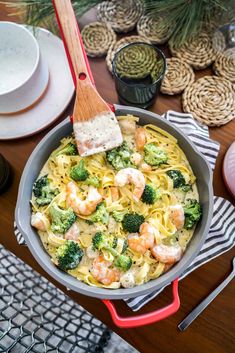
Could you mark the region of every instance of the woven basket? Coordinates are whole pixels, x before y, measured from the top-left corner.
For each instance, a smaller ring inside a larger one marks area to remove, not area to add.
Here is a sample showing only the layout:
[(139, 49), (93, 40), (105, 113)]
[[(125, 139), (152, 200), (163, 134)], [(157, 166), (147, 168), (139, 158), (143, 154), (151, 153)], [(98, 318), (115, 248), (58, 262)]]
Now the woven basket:
[(234, 47), (231, 51), (230, 49), (226, 50), (223, 54), (218, 55), (214, 64), (213, 67), (214, 72), (219, 76), (223, 77), (229, 80), (233, 83), (235, 83), (235, 58)]
[(166, 59), (167, 63), (167, 68), (162, 84), (161, 88), (161, 92), (165, 94), (172, 95), (181, 93), (186, 87), (194, 82), (195, 78), (195, 76), (192, 68), (186, 63), (182, 60), (178, 58), (174, 58)]
[(106, 54), (110, 46), (112, 46), (116, 41), (116, 34), (108, 24), (99, 22), (92, 22), (94, 23), (90, 23), (84, 27), (81, 33), (84, 45), (87, 55), (91, 56), (92, 57), (98, 57), (102, 56)]
[(106, 58), (106, 62), (109, 70), (112, 74), (112, 62), (114, 58), (116, 52), (124, 46), (131, 43), (142, 42), (151, 44), (150, 43), (150, 41), (146, 38), (139, 36), (128, 36), (130, 37), (125, 37), (113, 44), (109, 49)]
[(126, 33), (134, 29), (137, 23), (143, 12), (143, 2), (140, 0), (124, 0), (120, 1), (116, 0), (112, 0), (108, 1), (105, 1), (99, 4), (97, 8), (97, 20), (104, 22), (109, 23), (114, 30), (113, 31)]
[(204, 32), (201, 32), (197, 38), (186, 43), (179, 48), (175, 48), (170, 44), (170, 50), (173, 56), (175, 56), (183, 60), (194, 68), (198, 70), (203, 69), (211, 65), (215, 61), (216, 55), (212, 45), (212, 40), (211, 36)]
[(149, 39), (153, 44), (162, 44), (168, 41), (172, 31), (171, 28), (172, 27), (168, 27), (163, 29), (159, 27), (159, 24), (162, 20), (162, 16), (154, 17), (150, 15), (146, 14), (144, 16), (143, 14), (137, 24), (137, 30), (138, 34)]
[(215, 76), (206, 76), (199, 79), (186, 88), (183, 94), (182, 99), (182, 104), (184, 112), (192, 113), (195, 119), (209, 126), (218, 126), (223, 125), (227, 123), (232, 120), (235, 116), (235, 86), (229, 81), (223, 78)]
[(226, 39), (224, 35), (218, 30), (216, 30), (212, 38), (212, 41), (213, 47), (216, 53), (222, 53), (226, 48)]

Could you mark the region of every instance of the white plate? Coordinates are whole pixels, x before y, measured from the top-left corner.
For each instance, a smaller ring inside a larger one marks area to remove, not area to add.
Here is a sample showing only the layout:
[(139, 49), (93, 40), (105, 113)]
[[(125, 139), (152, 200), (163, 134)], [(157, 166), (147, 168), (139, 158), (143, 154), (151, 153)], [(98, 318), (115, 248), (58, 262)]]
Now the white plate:
[(62, 41), (50, 32), (41, 28), (37, 28), (33, 31), (32, 27), (28, 26), (26, 27), (34, 33), (39, 45), (41, 53), (48, 65), (49, 71), (49, 81), (48, 86), (41, 100), (30, 109), (26, 111), (12, 115), (4, 115), (0, 114), (0, 139), (3, 140), (14, 139), (24, 137), (35, 134), (54, 122), (65, 109), (71, 100), (74, 92), (74, 87), (64, 48)]

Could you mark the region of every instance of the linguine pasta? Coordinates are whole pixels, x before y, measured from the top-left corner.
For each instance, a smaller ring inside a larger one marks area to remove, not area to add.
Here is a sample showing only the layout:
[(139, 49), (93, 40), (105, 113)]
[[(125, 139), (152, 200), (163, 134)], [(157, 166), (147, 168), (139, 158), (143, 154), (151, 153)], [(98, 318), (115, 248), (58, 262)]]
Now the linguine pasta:
[[(113, 216), (113, 211), (119, 211), (125, 213), (136, 213), (142, 215), (144, 219), (154, 230), (154, 244), (159, 245), (163, 244), (167, 249), (171, 247), (180, 246), (183, 254), (195, 228), (187, 229), (183, 226), (178, 229), (171, 217), (171, 206), (178, 205), (183, 206), (188, 199), (198, 200), (198, 194), (194, 174), (184, 153), (179, 146), (176, 139), (167, 132), (154, 125), (144, 125), (147, 140), (146, 144), (152, 143), (157, 147), (165, 151), (167, 155), (167, 162), (155, 166), (151, 166), (150, 170), (145, 170), (142, 165), (144, 161), (144, 150), (136, 150), (135, 132), (139, 118), (130, 115), (118, 117), (119, 122), (122, 129), (123, 137), (133, 154), (137, 152), (142, 159), (138, 166), (133, 164), (133, 168), (139, 170), (144, 176), (146, 184), (154, 185), (159, 192), (159, 196), (153, 204), (144, 203), (141, 199), (137, 202), (133, 200), (134, 185), (130, 183), (123, 186), (115, 186), (115, 176), (117, 172), (107, 160), (105, 152), (82, 158), (78, 155), (67, 155), (57, 153), (70, 143), (75, 143), (73, 135), (64, 138), (57, 149), (50, 155), (39, 176), (47, 175), (50, 184), (58, 191), (48, 205), (38, 205), (35, 195), (31, 194), (32, 214), (41, 213), (44, 217), (44, 231), (38, 229), (38, 233), (46, 250), (50, 255), (53, 262), (58, 265), (57, 248), (66, 243), (66, 234), (57, 233), (52, 231), (51, 227), (50, 206), (55, 203), (62, 209), (67, 209), (67, 185), (71, 180), (70, 172), (72, 167), (78, 164), (83, 159), (87, 170), (90, 176), (95, 176), (101, 181), (97, 190), (101, 196), (109, 217), (107, 224), (100, 222), (90, 222), (90, 215), (84, 215), (77, 213), (76, 224), (79, 231), (74, 240), (83, 251), (82, 259), (76, 267), (66, 271), (71, 275), (91, 286), (110, 288), (128, 287), (125, 280), (131, 277), (132, 285), (140, 285), (158, 277), (170, 267), (174, 262), (161, 261), (153, 255), (152, 248), (147, 247), (145, 253), (138, 252), (129, 246), (125, 249), (125, 255), (131, 257), (132, 265), (126, 272), (119, 269), (119, 280), (106, 284), (99, 280), (93, 274), (92, 270), (94, 259), (101, 255), (103, 259), (109, 263), (109, 269), (114, 268), (115, 256), (105, 248), (99, 251), (92, 249), (92, 239), (98, 231), (117, 237), (115, 252), (122, 254), (124, 241), (129, 241), (131, 235), (124, 230), (122, 222), (117, 222)], [(173, 179), (166, 173), (171, 170), (177, 170), (181, 172), (185, 181), (191, 187), (186, 192), (179, 188), (175, 188)], [(84, 181), (73, 181), (79, 188), (78, 195), (81, 201), (86, 199), (89, 187)], [(118, 188), (118, 197), (114, 198), (112, 192), (113, 187)], [(133, 127), (134, 131), (128, 131), (128, 124)], [(89, 251), (93, 252), (93, 256), (89, 256)], [(140, 236), (137, 231), (136, 237)]]

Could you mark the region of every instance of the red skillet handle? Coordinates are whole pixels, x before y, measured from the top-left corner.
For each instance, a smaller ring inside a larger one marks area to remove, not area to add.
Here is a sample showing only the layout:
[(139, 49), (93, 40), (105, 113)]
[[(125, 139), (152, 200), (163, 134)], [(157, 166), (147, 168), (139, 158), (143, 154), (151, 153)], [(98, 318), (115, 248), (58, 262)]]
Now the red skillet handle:
[(164, 319), (172, 315), (179, 309), (180, 305), (180, 301), (178, 293), (178, 278), (172, 282), (173, 284), (172, 293), (173, 291), (173, 302), (167, 306), (150, 313), (137, 316), (129, 317), (123, 317), (119, 316), (112, 301), (108, 300), (103, 300), (103, 302), (107, 307), (116, 326), (123, 328), (132, 328), (146, 325), (154, 323)]

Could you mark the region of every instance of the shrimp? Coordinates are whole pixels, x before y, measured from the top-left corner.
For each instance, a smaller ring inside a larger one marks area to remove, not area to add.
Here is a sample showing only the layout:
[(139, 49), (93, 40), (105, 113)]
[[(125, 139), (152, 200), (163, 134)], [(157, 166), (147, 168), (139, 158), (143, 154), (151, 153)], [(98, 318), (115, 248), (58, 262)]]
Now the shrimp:
[(147, 137), (145, 129), (141, 127), (140, 127), (136, 129), (135, 134), (135, 141), (137, 150), (143, 150), (144, 146), (145, 145), (147, 141)]
[(145, 163), (143, 163), (140, 165), (140, 169), (141, 168), (143, 172), (148, 172), (152, 170), (152, 168), (149, 164)]
[(163, 263), (170, 264), (172, 264), (180, 260), (180, 259), (182, 255), (182, 250), (180, 246), (178, 244), (173, 246), (169, 246), (162, 244), (161, 244), (153, 247), (151, 250), (152, 255), (159, 261)]
[(81, 200), (78, 195), (79, 190), (77, 186), (74, 182), (70, 182), (67, 184), (66, 191), (67, 195), (66, 199), (67, 205), (73, 209), (76, 214), (85, 215), (89, 215), (95, 211), (97, 205), (101, 202), (102, 198), (102, 197), (97, 190), (97, 189), (91, 186), (89, 187), (88, 192), (87, 198), (85, 200)]
[(104, 259), (103, 256), (98, 256), (98, 257), (94, 259), (91, 271), (92, 274), (95, 279), (105, 285), (109, 285), (114, 282), (116, 282), (120, 280), (120, 272), (116, 269), (108, 268), (110, 267), (112, 263)]
[(154, 246), (154, 242), (155, 228), (145, 221), (140, 227), (140, 235), (136, 234), (131, 235), (128, 240), (128, 244), (131, 249), (139, 253), (144, 254), (145, 254), (146, 251)]
[(40, 212), (36, 212), (35, 214), (32, 214), (31, 219), (31, 225), (41, 231), (46, 231), (49, 227), (50, 223), (48, 219), (44, 214)]
[(140, 153), (136, 152), (137, 153), (133, 153), (130, 158), (131, 162), (135, 165), (137, 166), (141, 163), (142, 157)]
[(119, 191), (117, 187), (110, 187), (110, 188), (112, 199), (113, 202), (117, 201), (119, 198)]
[(179, 229), (183, 228), (185, 219), (183, 207), (180, 205), (176, 205), (172, 206), (169, 206), (168, 209), (170, 212), (170, 217), (169, 215), (170, 220), (175, 226), (178, 229), (176, 230), (181, 230)]
[(163, 273), (167, 272), (173, 265), (173, 263), (169, 264), (171, 263), (166, 263), (164, 267)]
[(138, 202), (142, 195), (145, 187), (145, 178), (143, 174), (139, 170), (132, 168), (127, 168), (120, 170), (115, 176), (115, 185), (121, 187), (127, 184), (132, 183), (133, 183), (135, 187), (133, 191), (133, 197), (134, 201)]
[(77, 241), (78, 237), (80, 233), (80, 230), (77, 224), (75, 223), (74, 223), (65, 234), (65, 239), (68, 240), (72, 240)]
[(119, 120), (119, 125), (123, 134), (130, 135), (134, 134), (135, 133), (136, 123), (134, 120), (130, 120), (126, 119), (127, 120)]

